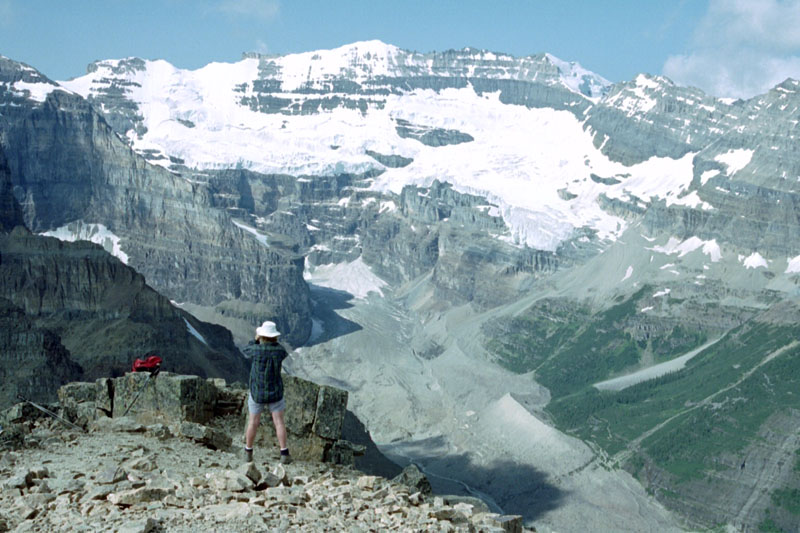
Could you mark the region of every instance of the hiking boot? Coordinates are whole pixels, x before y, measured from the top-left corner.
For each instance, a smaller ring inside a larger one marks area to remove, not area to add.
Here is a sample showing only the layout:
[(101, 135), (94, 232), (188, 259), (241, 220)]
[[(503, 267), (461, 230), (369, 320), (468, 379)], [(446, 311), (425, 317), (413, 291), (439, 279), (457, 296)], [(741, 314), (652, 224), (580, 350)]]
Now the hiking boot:
[(292, 458), (290, 455), (286, 454), (287, 455), (280, 455), (280, 463), (285, 465), (290, 464), (293, 462)]
[(251, 449), (249, 450), (245, 449), (244, 452), (244, 458), (245, 462), (249, 463), (253, 462), (253, 450)]

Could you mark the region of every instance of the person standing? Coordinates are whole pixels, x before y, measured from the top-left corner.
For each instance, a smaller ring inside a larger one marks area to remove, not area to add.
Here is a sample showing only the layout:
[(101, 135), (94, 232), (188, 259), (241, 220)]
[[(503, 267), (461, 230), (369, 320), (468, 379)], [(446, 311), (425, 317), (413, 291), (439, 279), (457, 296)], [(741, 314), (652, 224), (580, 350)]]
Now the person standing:
[(292, 462), (287, 443), (287, 434), (284, 417), (286, 404), (283, 393), (283, 383), (281, 375), (282, 362), (289, 354), (278, 341), (280, 334), (274, 322), (266, 321), (255, 331), (255, 341), (251, 341), (242, 351), (247, 358), (252, 358), (249, 385), (248, 403), (249, 417), (245, 435), (245, 461), (253, 462), (253, 446), (262, 413), (267, 407), (271, 415), (280, 449), (280, 462), (287, 465)]

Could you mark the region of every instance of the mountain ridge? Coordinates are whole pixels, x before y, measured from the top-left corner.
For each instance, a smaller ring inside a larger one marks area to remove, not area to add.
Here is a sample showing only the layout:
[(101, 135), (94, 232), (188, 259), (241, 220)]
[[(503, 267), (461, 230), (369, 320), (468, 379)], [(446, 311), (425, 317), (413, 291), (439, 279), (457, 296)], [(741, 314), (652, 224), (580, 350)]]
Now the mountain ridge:
[[(99, 68), (71, 83), (156, 179), (137, 183), (133, 197), (146, 196), (161, 182), (192, 190), (192, 220), (205, 218), (209, 227), (194, 225), (185, 234), (241, 231), (229, 249), (264, 247), (291, 259), (295, 278), (281, 276), (285, 263), (271, 264), (268, 281), (274, 288), (302, 275), (309, 305), (297, 308), (297, 339), (307, 341), (295, 370), (349, 390), (354, 409), (381, 440), (443, 479), (460, 476), (460, 481), (511, 508), (528, 509), (539, 527), (563, 530), (595, 520), (597, 529), (619, 528), (623, 522), (644, 529), (673, 523), (638, 483), (694, 526), (710, 526), (730, 518), (735, 527), (757, 527), (769, 520), (790, 527), (797, 523), (785, 498), (796, 489), (783, 467), (792, 462), (785, 445), (756, 447), (763, 434), (791, 444), (792, 401), (772, 401), (770, 390), (783, 393), (790, 388), (792, 357), (779, 357), (759, 367), (768, 378), (771, 390), (755, 380), (738, 381), (759, 364), (756, 355), (766, 330), (758, 318), (796, 300), (800, 264), (799, 167), (795, 147), (798, 86), (792, 79), (750, 100), (729, 102), (646, 74), (615, 86), (596, 103), (564, 85), (553, 63), (529, 72), (534, 81), (465, 76), (504, 70), (503, 58), (489, 65), (488, 52), (453, 51), (436, 55), (438, 73), (412, 62), (405, 77), (387, 76), (359, 59), (309, 79), (306, 67), (292, 69), (285, 87), (280, 58), (250, 57), (233, 65), (216, 63), (190, 73), (167, 64), (130, 60)], [(80, 237), (83, 228), (102, 224), (112, 235), (97, 231), (136, 266), (149, 269), (147, 278), (174, 290), (188, 309), (232, 328), (240, 341), (253, 332), (250, 322), (263, 315), (247, 302), (209, 299), (208, 292), (174, 278), (173, 245), (162, 245), (157, 269), (145, 261), (147, 247), (132, 246), (142, 236), (121, 233), (129, 217), (142, 217), (136, 202), (80, 224), (41, 220), (40, 229)], [(744, 342), (731, 365), (718, 367), (713, 385), (731, 395), (707, 407), (684, 412), (656, 408), (641, 398), (655, 398), (671, 409), (676, 384), (688, 383), (707, 395), (687, 401), (701, 401), (713, 393), (691, 375), (731, 356), (719, 350)], [(521, 442), (503, 444), (509, 463), (493, 469), (485, 440), (502, 429), (498, 421), (540, 437), (555, 452), (550, 462)], [(676, 374), (601, 394), (593, 384), (681, 358), (717, 338)], [(181, 255), (212, 286), (235, 274), (199, 260), (198, 244), (182, 241)], [(490, 484), (525, 465), (545, 473), (516, 493)], [(716, 453), (715, 434), (693, 433), (691, 419), (707, 425), (724, 415), (725, 430), (738, 437)], [(51, 92), (43, 104), (10, 89), (5, 100), (21, 106), (20, 113), (80, 96)], [(711, 479), (722, 497), (714, 509), (690, 505)], [(590, 515), (612, 494), (626, 510), (620, 517)], [(618, 457), (622, 465), (608, 459), (640, 435), (650, 435), (644, 445)], [(19, 166), (12, 165), (15, 187), (37, 201), (39, 192), (20, 179)], [(737, 474), (738, 465), (747, 457), (762, 457), (765, 467)], [(295, 303), (306, 298), (300, 286), (277, 299), (279, 305)], [(168, 209), (145, 218), (155, 224), (177, 224)], [(791, 325), (775, 331), (777, 346), (795, 334)], [(556, 485), (553, 499), (541, 504), (532, 495)], [(686, 478), (680, 466), (688, 462), (701, 479)], [(691, 438), (694, 448), (682, 449), (673, 444)], [(765, 406), (773, 406), (776, 418), (764, 418)], [(618, 423), (634, 420), (638, 434)], [(123, 169), (130, 158), (112, 158)], [(27, 152), (14, 137), (16, 154)]]

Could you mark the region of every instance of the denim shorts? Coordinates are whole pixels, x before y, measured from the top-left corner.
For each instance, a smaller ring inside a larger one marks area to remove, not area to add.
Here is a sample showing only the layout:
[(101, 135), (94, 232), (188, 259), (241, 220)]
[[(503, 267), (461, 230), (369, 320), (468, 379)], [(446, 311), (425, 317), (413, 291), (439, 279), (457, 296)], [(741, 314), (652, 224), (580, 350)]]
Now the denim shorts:
[(250, 414), (261, 414), (267, 406), (270, 412), (281, 412), (285, 410), (286, 406), (285, 398), (283, 398), (279, 401), (265, 404), (256, 403), (253, 399), (252, 394), (248, 392), (248, 408)]

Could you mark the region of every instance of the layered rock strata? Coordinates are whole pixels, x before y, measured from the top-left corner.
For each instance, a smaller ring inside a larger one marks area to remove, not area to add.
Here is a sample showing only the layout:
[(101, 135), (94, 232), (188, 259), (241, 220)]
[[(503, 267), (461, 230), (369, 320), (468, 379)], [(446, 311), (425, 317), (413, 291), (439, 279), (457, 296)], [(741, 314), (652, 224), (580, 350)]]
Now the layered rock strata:
[[(219, 326), (203, 323), (173, 305), (147, 285), (143, 277), (98, 246), (87, 242), (68, 243), (31, 234), (21, 226), (9, 234), (0, 236), (0, 296), (21, 310), (32, 325), (54, 332), (48, 343), (62, 346), (83, 369), (85, 378), (91, 379), (123, 374), (135, 358), (155, 352), (163, 357), (165, 369), (236, 380), (246, 376), (246, 362), (233, 344), (230, 333)], [(55, 389), (38, 389), (36, 397), (54, 399)], [(31, 337), (31, 345), (43, 343)], [(14, 366), (5, 366), (6, 371), (14, 371)]]

